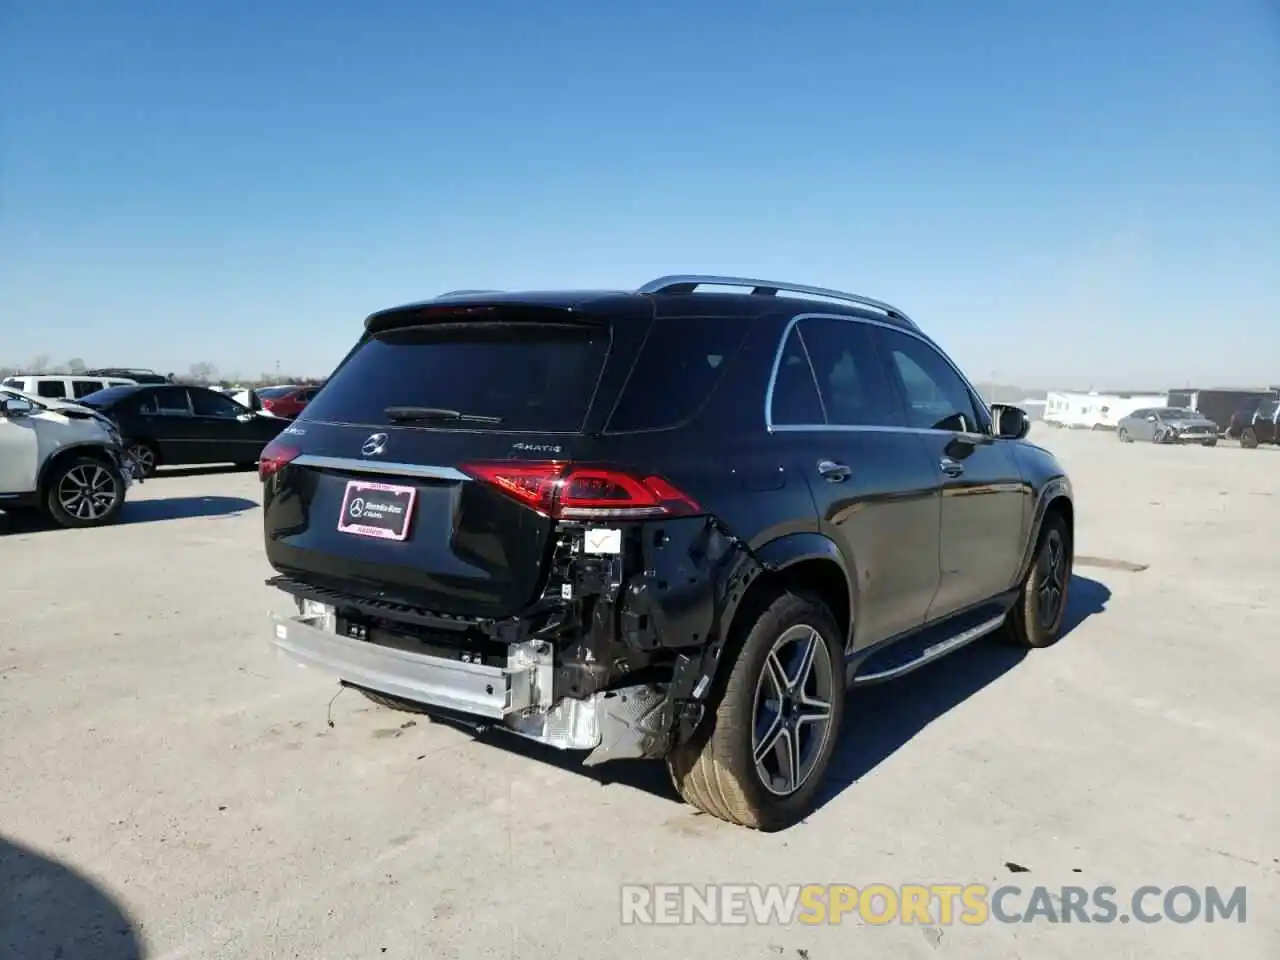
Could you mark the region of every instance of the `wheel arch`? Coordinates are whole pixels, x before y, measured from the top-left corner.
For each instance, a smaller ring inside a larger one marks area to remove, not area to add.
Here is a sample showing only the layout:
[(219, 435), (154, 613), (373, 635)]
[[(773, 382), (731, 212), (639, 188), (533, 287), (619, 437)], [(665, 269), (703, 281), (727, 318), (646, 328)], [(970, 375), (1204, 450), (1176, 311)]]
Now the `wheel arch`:
[(751, 616), (776, 593), (790, 589), (815, 595), (827, 606), (843, 635), (843, 647), (847, 651), (851, 643), (856, 605), (855, 582), (837, 545), (825, 535), (814, 532), (786, 534), (753, 551), (761, 569), (724, 618), (725, 636), (729, 636), (744, 616)]
[(1021, 584), (1025, 579), (1035, 558), (1035, 554), (1045, 523), (1050, 516), (1060, 516), (1067, 526), (1068, 538), (1068, 550), (1074, 557), (1074, 504), (1070, 481), (1065, 476), (1056, 478), (1045, 485), (1038, 496), (1033, 519), (1016, 583)]
[(58, 467), (67, 461), (79, 458), (88, 458), (93, 459), (114, 470), (119, 468), (103, 444), (92, 442), (84, 442), (69, 445), (59, 449), (42, 464), (38, 478), (37, 489), (42, 500), (48, 492), (48, 484), (55, 475)]

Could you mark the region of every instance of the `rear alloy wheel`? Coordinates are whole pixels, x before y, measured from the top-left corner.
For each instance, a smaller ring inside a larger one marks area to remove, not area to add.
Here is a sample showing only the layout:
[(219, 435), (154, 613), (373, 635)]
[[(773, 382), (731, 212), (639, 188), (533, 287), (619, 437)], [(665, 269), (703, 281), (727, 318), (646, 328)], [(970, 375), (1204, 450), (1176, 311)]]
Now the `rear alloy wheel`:
[(1131, 438), (1126, 428), (1120, 428), (1117, 432), (1118, 438), (1121, 443), (1128, 443), (1132, 442)]
[(1037, 552), (1024, 582), (1021, 593), (1010, 613), (1007, 627), (1011, 638), (1021, 646), (1029, 648), (1046, 648), (1059, 640), (1066, 613), (1072, 565), (1072, 553), (1069, 530), (1062, 517), (1055, 514), (1046, 518), (1041, 533)]
[(56, 467), (47, 487), (46, 505), (50, 515), (59, 526), (77, 528), (103, 526), (114, 521), (124, 503), (124, 481), (117, 470), (98, 460), (87, 457), (69, 459)]
[(148, 443), (138, 442), (129, 445), (127, 452), (133, 458), (142, 477), (149, 478), (154, 475), (157, 467), (158, 460), (156, 452)]
[(1242, 431), (1240, 439), (1240, 444), (1243, 448), (1250, 449), (1255, 449), (1258, 445), (1258, 438), (1256, 432), (1251, 426)]
[(843, 648), (836, 625), (825, 605), (813, 598), (789, 592), (779, 594), (750, 626), (713, 712), (690, 742), (678, 746), (666, 759), (674, 785), (686, 801), (706, 813), (736, 825), (769, 831), (787, 828), (809, 815), (834, 753), (844, 706), (845, 682)]

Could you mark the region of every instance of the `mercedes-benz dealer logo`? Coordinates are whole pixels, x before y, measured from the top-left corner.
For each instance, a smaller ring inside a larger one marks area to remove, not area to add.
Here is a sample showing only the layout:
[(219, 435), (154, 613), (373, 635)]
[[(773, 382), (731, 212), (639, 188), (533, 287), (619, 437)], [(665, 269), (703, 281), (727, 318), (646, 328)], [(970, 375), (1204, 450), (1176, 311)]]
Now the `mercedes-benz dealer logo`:
[(362, 517), (364, 512), (364, 501), (360, 498), (356, 498), (349, 503), (348, 511), (350, 516), (355, 519)]
[(368, 437), (361, 448), (362, 455), (369, 456), (381, 455), (385, 450), (388, 437), (386, 433), (375, 433)]

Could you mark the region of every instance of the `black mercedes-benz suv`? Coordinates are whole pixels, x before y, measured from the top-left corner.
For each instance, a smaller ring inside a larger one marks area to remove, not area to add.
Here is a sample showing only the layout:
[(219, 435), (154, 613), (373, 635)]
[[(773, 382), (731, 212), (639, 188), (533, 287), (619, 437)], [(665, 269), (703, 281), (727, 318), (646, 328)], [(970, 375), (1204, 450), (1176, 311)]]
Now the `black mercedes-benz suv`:
[(892, 679), (997, 629), (1029, 648), (1049, 645), (1062, 629), (1072, 560), (1073, 508), (1071, 484), (1052, 454), (1026, 441), (1028, 418), (1014, 406), (988, 406), (946, 355), (901, 310), (862, 296), (795, 284), (727, 277), (676, 276), (625, 292), (456, 293), (370, 315), (361, 338), (303, 414), (263, 451), (265, 543), (275, 585), (296, 598), (297, 616), (274, 618), (276, 647), (386, 705), (501, 728), (562, 748), (587, 751), (586, 764), (621, 758), (664, 758), (679, 793), (691, 804), (726, 821), (765, 830), (785, 828), (810, 811), (832, 757), (849, 686)]

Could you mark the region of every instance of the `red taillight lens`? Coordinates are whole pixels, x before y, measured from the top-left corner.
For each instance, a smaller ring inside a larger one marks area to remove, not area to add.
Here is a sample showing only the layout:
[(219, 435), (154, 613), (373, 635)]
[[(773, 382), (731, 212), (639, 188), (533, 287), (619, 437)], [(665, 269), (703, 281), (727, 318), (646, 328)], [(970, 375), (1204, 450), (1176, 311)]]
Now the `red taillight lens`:
[(640, 519), (652, 517), (689, 515), (700, 511), (699, 505), (662, 477), (600, 467), (581, 466), (563, 462), (535, 462), (504, 461), (468, 464), (461, 469), (469, 475), (494, 486), (518, 501), (554, 519)]
[(291, 445), (281, 442), (278, 438), (268, 443), (261, 452), (259, 460), (259, 475), (260, 481), (264, 481), (299, 456), (301, 451)]
[(262, 408), (265, 410), (273, 410), (277, 402), (275, 399), (269, 398), (264, 398), (261, 402)]

